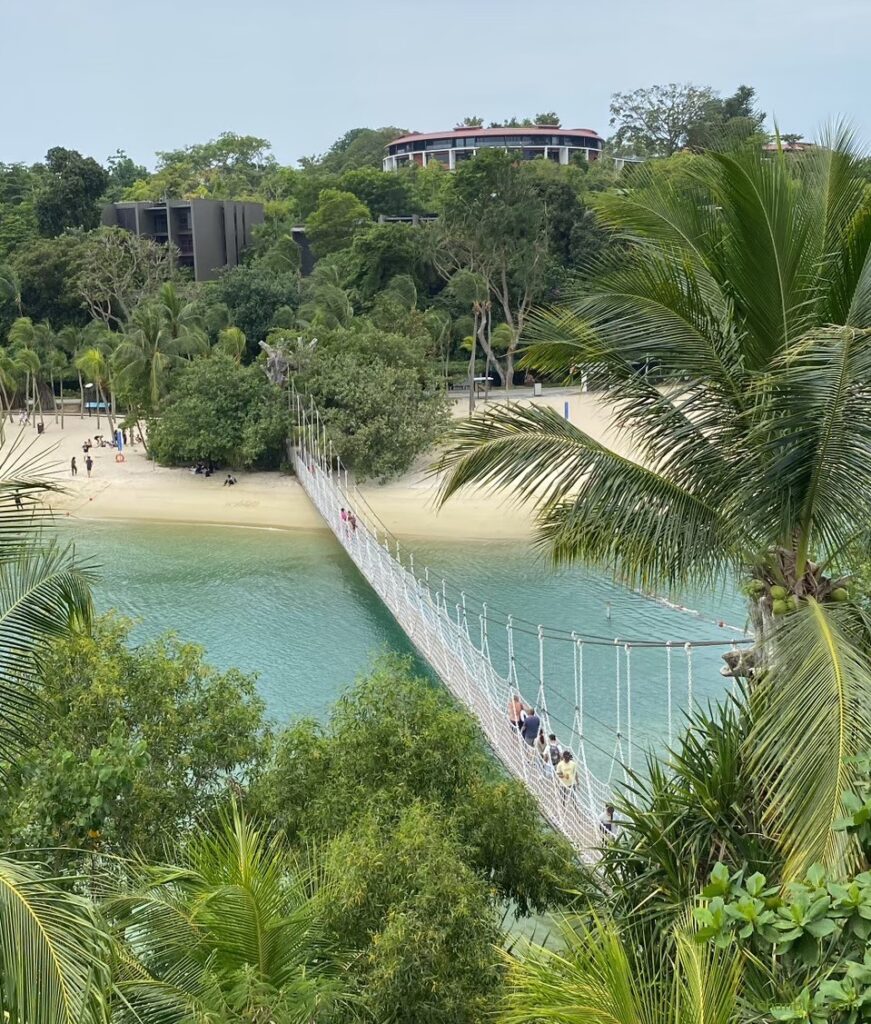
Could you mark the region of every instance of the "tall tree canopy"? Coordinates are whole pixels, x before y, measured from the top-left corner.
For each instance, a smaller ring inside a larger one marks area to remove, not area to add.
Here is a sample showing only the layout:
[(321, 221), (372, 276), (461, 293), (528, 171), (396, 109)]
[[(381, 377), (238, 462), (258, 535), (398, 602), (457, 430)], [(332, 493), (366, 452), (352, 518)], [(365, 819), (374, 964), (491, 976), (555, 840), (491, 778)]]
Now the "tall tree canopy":
[(68, 228), (95, 228), (99, 222), (100, 214), (97, 201), (105, 192), (109, 179), (107, 171), (93, 158), (83, 156), (76, 151), (56, 146), (47, 152), (44, 171), (34, 198), (34, 210), (39, 232), (46, 236), (56, 236)]
[(656, 85), (631, 92), (613, 94), (610, 105), (610, 126), (615, 129), (613, 143), (617, 150), (645, 156), (670, 156), (686, 144), (690, 130), (704, 120), (705, 113), (716, 96), (710, 87), (697, 87), (691, 84), (670, 83), (666, 85)]

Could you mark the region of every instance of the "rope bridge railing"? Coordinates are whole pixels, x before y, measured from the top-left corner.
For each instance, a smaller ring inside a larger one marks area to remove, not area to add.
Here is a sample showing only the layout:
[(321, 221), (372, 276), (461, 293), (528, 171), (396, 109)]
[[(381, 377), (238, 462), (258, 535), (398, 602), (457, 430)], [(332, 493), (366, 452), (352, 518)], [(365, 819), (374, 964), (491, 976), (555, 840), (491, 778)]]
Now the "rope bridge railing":
[[(665, 683), (662, 701), (666, 704), (668, 741), (672, 740), (677, 704), (677, 659), (682, 659), (688, 706), (693, 702), (693, 657), (697, 648), (723, 644), (723, 640), (673, 643), (623, 640), (550, 628), (490, 609), (484, 601), (474, 609), (468, 595), (414, 562), (413, 553), (404, 551), (351, 483), (346, 470), (336, 458), (316, 407), (294, 392), (296, 430), (290, 453), (298, 480), (343, 548), (392, 614), (397, 623), (455, 698), (473, 714), (493, 751), (507, 769), (529, 789), (543, 815), (566, 836), (585, 859), (593, 860), (603, 837), (600, 817), (612, 797), (612, 785), (632, 768), (633, 750), (643, 747), (633, 739), (633, 658), (637, 653), (654, 651), (663, 656)], [(515, 696), (538, 710), (545, 736), (557, 733), (562, 749), (570, 749), (576, 766), (576, 783), (568, 788), (510, 722), (507, 708)], [(589, 685), (585, 677), (585, 656), (613, 648), (615, 665), (612, 693), (615, 710), (612, 726), (599, 720), (590, 706)], [(555, 692), (546, 682), (546, 647), (570, 644), (573, 692)], [(538, 651), (538, 667), (532, 668), (516, 653), (519, 639), (528, 638)], [(614, 736), (611, 750), (591, 739), (589, 723)], [(591, 769), (591, 755), (608, 771), (605, 781)], [(504, 656), (504, 675), (493, 666), (496, 653)], [(504, 633), (504, 646), (497, 643), (494, 632)]]

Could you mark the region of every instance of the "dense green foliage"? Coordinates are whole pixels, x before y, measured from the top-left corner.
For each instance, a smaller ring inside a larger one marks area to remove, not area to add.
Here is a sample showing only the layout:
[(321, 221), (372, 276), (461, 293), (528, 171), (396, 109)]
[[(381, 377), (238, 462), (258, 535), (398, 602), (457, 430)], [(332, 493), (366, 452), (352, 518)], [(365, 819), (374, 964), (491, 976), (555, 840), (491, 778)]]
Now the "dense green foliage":
[(337, 453), (361, 480), (373, 476), (384, 479), (407, 470), (416, 455), (430, 447), (444, 431), (448, 417), (438, 372), (428, 357), (429, 335), (423, 330), (413, 336), (385, 333), (370, 323), (354, 324), (328, 332), (320, 331), (314, 354), (297, 378), (298, 386), (314, 398)]
[(222, 673), (205, 664), (201, 648), (167, 637), (134, 647), (130, 642), (130, 624), (110, 616), (97, 620), (92, 631), (54, 646), (40, 666), (46, 727), (18, 764), (8, 786), (3, 807), (6, 838), (19, 845), (124, 853), (139, 849), (147, 858), (160, 859), (168, 839), (180, 840), (234, 781), (239, 783), (256, 765), (265, 741), (264, 708), (252, 678), (234, 670)]
[(286, 460), (286, 442), (290, 426), (286, 396), (270, 384), (260, 366), (241, 366), (230, 356), (215, 351), (209, 359), (195, 361), (180, 369), (159, 417), (149, 421), (149, 447), (154, 458), (167, 465), (190, 465), (200, 460), (211, 460), (219, 465), (237, 468), (276, 468)]
[(582, 880), (569, 846), (542, 825), (532, 798), (518, 782), (503, 777), (483, 747), (475, 723), (429, 680), (412, 676), (407, 662), (395, 656), (382, 658), (373, 671), (338, 701), (326, 725), (304, 720), (277, 735), (272, 760), (253, 787), (252, 800), (258, 811), (296, 841), (324, 850), (337, 879), (329, 914), (338, 935), (362, 951), (350, 973), (374, 1019), (475, 1021), (483, 1019), (500, 985), (492, 945), (500, 941), (501, 906), (540, 911), (564, 904)]

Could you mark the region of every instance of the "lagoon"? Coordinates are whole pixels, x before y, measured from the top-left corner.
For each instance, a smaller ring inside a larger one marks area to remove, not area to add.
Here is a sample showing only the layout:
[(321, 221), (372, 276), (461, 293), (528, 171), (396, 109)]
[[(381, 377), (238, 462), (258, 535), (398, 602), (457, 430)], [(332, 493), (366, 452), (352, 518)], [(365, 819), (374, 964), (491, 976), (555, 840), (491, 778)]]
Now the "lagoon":
[[(82, 557), (100, 567), (95, 599), (101, 611), (113, 607), (138, 622), (133, 637), (142, 639), (170, 630), (203, 646), (212, 664), (258, 673), (258, 684), (272, 719), (282, 722), (301, 715), (324, 716), (331, 702), (386, 648), (414, 654), (410, 644), (331, 535), (321, 531), (283, 531), (225, 527), (81, 521), (67, 527)], [(597, 573), (579, 569), (552, 572), (526, 543), (441, 543), (417, 544), (414, 561), (462, 582), (472, 607), (473, 595), (525, 620), (602, 637), (602, 644), (585, 645), (586, 727), (592, 769), (608, 775), (614, 746), (616, 661), (621, 661), (623, 735), (626, 731), (625, 658), (610, 643), (613, 638), (676, 641), (672, 656), (677, 727), (680, 705), (686, 705), (684, 640), (727, 640), (736, 636), (716, 624), (718, 618), (743, 626), (742, 600), (731, 587), (704, 598), (692, 594), (683, 600), (703, 614), (699, 617), (673, 610), (614, 584)], [(632, 649), (632, 745), (634, 765), (639, 765), (645, 748), (663, 749), (667, 734), (665, 651)], [(553, 640), (544, 649), (553, 727), (567, 731), (573, 716), (573, 644)], [(722, 696), (727, 685), (719, 674), (721, 648), (696, 648), (692, 656), (694, 698), (702, 703)], [(525, 694), (534, 699), (539, 648), (534, 634), (516, 633), (518, 675)], [(491, 627), (490, 644), (495, 666), (507, 672), (505, 628)]]

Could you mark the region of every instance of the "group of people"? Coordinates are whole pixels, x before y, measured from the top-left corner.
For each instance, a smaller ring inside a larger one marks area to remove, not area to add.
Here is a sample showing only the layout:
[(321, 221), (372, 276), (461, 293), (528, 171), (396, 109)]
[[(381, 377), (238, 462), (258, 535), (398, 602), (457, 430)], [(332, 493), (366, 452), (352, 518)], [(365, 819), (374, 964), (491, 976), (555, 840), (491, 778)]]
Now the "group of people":
[[(87, 448), (83, 445), (83, 451), (85, 451), (85, 467), (88, 478), (91, 477), (93, 466), (93, 460), (90, 454), (90, 444)], [(78, 472), (77, 459), (74, 455), (71, 459), (70, 469), (71, 469), (71, 477), (76, 477)]]
[[(508, 701), (508, 718), (510, 726), (518, 733), (528, 748), (530, 757), (535, 759), (545, 774), (555, 778), (561, 787), (562, 796), (565, 801), (577, 782), (577, 763), (569, 747), (563, 748), (553, 732), (546, 734), (540, 717), (534, 707), (525, 705), (518, 694), (513, 694)], [(599, 821), (601, 830), (606, 837), (613, 837), (616, 830), (614, 818), (615, 808), (609, 804)]]
[(353, 512), (349, 509), (342, 507), (340, 511), (340, 517), (343, 524), (346, 524), (346, 528), (350, 529), (352, 533), (356, 533), (357, 527), (357, 519)]

